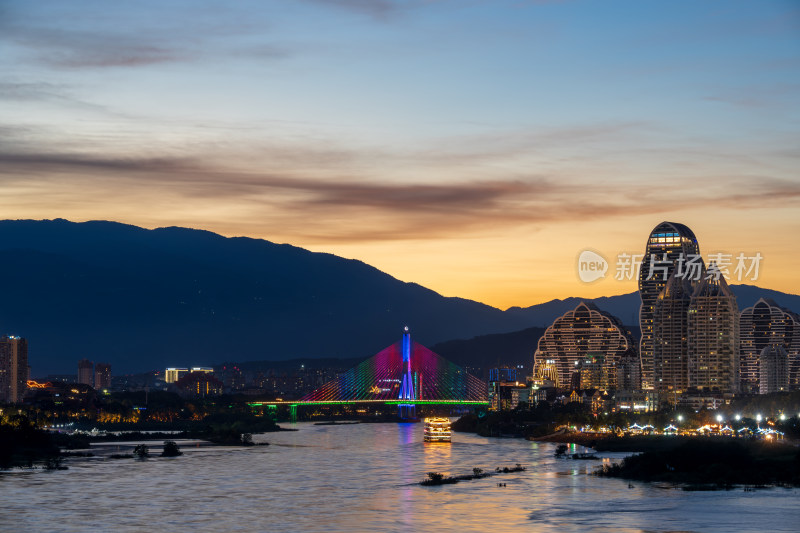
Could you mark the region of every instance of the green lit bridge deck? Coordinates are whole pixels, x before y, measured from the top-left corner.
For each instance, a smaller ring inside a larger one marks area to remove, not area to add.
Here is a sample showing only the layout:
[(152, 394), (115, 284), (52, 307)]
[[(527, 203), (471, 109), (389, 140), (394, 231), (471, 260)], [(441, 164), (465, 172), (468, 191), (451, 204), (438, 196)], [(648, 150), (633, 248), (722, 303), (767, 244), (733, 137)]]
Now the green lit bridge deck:
[(415, 419), (417, 406), (485, 407), (489, 405), (486, 385), (464, 369), (448, 361), (416, 342), (412, 342), (407, 327), (401, 340), (389, 346), (377, 354), (325, 383), (314, 391), (294, 401), (288, 400), (260, 401), (247, 402), (253, 408), (267, 408), (273, 413), (281, 406), (289, 406), (293, 420), (296, 419), (297, 409), (304, 406), (397, 406), (400, 419)]
[(363, 400), (345, 400), (313, 401), (286, 401), (282, 400), (253, 402), (247, 402), (250, 407), (287, 405), (291, 406), (318, 405), (382, 404), (387, 405), (454, 405), (489, 406), (489, 401), (456, 400), (384, 400), (380, 399), (372, 400), (367, 399)]

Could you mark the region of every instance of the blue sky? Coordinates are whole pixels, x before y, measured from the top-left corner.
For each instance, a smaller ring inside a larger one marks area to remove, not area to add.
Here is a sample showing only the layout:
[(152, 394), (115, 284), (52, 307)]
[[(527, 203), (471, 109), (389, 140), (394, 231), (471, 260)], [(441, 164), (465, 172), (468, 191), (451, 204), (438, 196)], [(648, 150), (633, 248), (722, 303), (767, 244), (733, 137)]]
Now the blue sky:
[(200, 227), (230, 235), (250, 235), (362, 259), (402, 279), (419, 282), (446, 294), (470, 297), (498, 305), (527, 305), (556, 296), (607, 294), (634, 289), (615, 285), (581, 286), (564, 268), (587, 245), (609, 253), (643, 247), (648, 230), (665, 218), (686, 222), (715, 250), (762, 248), (774, 267), (764, 272), (770, 288), (791, 290), (796, 255), (786, 237), (799, 231), (800, 4), (788, 1), (452, 1), (326, 0), (235, 2), (0, 2), (0, 207), (8, 218), (112, 219), (150, 227), (173, 225)]

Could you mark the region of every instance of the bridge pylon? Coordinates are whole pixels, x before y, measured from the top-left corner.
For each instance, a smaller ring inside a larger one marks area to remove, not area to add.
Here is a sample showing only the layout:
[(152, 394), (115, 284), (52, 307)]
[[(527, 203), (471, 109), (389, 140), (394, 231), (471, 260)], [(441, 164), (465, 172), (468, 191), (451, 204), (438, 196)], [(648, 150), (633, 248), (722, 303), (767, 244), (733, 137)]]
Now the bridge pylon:
[(402, 354), (403, 360), (402, 367), (403, 373), (401, 386), (399, 396), (399, 400), (409, 400), (409, 403), (400, 403), (398, 406), (398, 416), (402, 419), (412, 419), (416, 418), (416, 405), (414, 401), (419, 399), (419, 393), (417, 380), (415, 379), (416, 373), (412, 372), (411, 357), (411, 340), (408, 326), (405, 326), (402, 341)]

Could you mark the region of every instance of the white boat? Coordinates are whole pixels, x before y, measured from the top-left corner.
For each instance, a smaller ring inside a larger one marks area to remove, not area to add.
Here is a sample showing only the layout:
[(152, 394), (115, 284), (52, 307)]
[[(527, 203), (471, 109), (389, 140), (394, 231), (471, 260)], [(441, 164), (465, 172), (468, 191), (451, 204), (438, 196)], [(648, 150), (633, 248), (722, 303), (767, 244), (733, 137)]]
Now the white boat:
[(424, 442), (440, 442), (451, 443), (451, 424), (449, 418), (433, 417), (424, 419)]

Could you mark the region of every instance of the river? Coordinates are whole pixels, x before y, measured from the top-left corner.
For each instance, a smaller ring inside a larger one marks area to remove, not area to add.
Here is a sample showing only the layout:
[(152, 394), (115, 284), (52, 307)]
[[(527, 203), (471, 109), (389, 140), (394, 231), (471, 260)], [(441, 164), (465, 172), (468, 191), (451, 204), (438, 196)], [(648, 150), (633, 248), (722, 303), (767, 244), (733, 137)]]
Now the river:
[[(157, 531), (259, 532), (444, 531), (533, 531), (550, 532), (589, 531), (692, 531), (715, 532), (746, 531), (797, 531), (800, 520), (800, 492), (796, 489), (772, 489), (756, 491), (687, 492), (669, 488), (588, 475), (600, 462), (555, 459), (555, 445), (514, 439), (493, 439), (455, 432), (452, 445), (422, 443), (422, 424), (368, 424), (325, 426), (298, 423), (298, 431), (255, 435), (255, 441), (268, 441), (272, 445), (249, 448), (208, 447), (182, 442), (183, 457), (110, 460), (104, 457), (117, 446), (98, 447), (98, 457), (69, 459), (67, 471), (17, 470), (0, 474), (0, 530), (16, 532)], [(417, 484), (430, 471), (466, 475), (475, 467), (486, 469), (523, 463), (528, 470), (438, 487), (424, 487)], [(605, 454), (606, 460), (618, 459), (624, 454)], [(152, 451), (160, 451), (160, 443), (151, 443)]]

